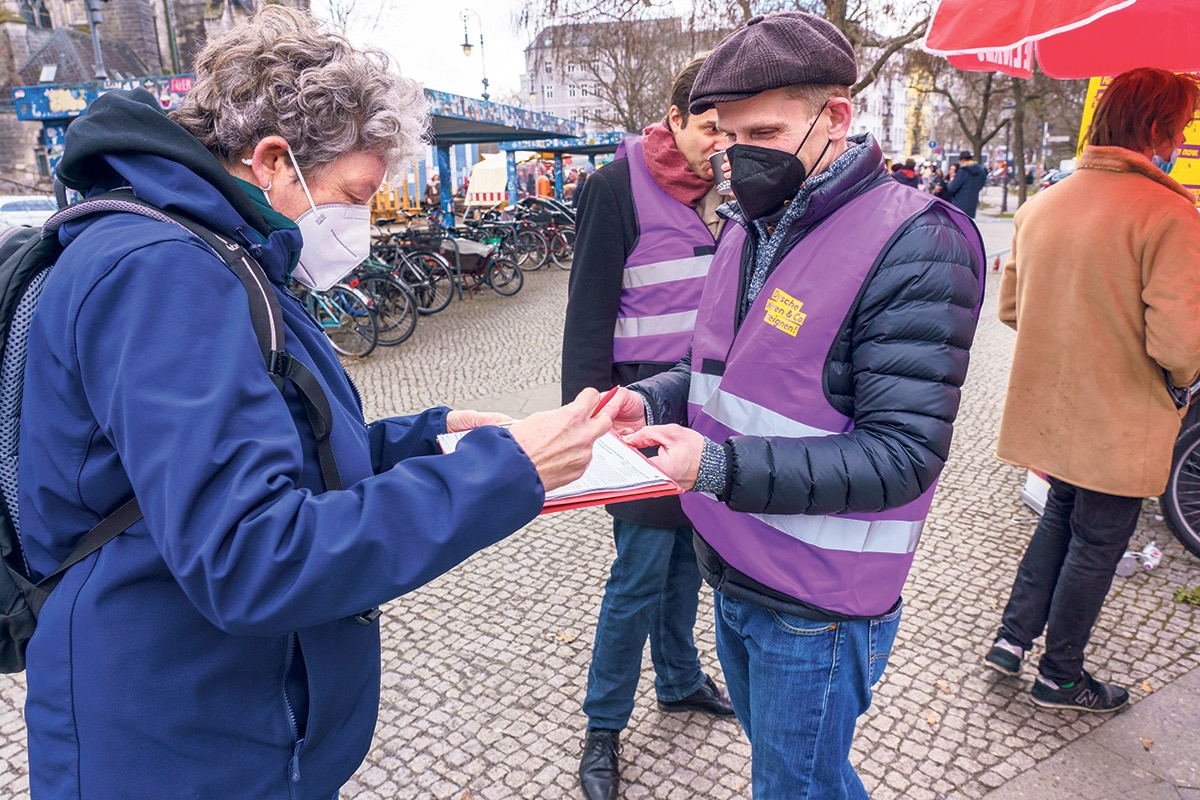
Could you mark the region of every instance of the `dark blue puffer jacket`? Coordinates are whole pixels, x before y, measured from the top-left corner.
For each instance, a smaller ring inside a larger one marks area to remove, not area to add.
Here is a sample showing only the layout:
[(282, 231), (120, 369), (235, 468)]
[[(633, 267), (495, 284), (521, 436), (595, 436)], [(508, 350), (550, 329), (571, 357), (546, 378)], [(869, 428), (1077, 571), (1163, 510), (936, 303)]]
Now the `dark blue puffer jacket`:
[(333, 407), (332, 441), (345, 489), (323, 493), (316, 443), (294, 388), (281, 393), (269, 378), (251, 325), (245, 291), (231, 271), (196, 238), (175, 225), (118, 213), (71, 224), (61, 235), (67, 247), (47, 282), (30, 333), (20, 445), (20, 504), (23, 542), (33, 571), (48, 574), (92, 525), (136, 493), (145, 518), (69, 571), (46, 603), (28, 652), (26, 717), (33, 798), (328, 800), (359, 766), (371, 743), (380, 691), (380, 625), (362, 627), (351, 616), (419, 586), (523, 525), (539, 513), (544, 496), (535, 468), (508, 433), (495, 427), (469, 433), (454, 455), (438, 455), (434, 436), (445, 431), (445, 409), (365, 424), (353, 389), (321, 329), (284, 285), (289, 265), (301, 242), (295, 227), (270, 231), (248, 196), (199, 142), (166, 118), (150, 94), (108, 92), (69, 128), (61, 174), (86, 193), (128, 183), (142, 200), (188, 213), (247, 246), (265, 268), (284, 313), (287, 350), (315, 373)]
[[(983, 272), (972, 247), (939, 201), (931, 199), (931, 206), (912, 220), (879, 257), (826, 360), (823, 376), (825, 394), (835, 409), (855, 420), (852, 432), (834, 436), (802, 438), (735, 436), (725, 442), (727, 469), (726, 491), (719, 497), (733, 510), (751, 513), (814, 514), (869, 512), (896, 507), (912, 501), (933, 483), (946, 462), (978, 316)], [(890, 180), (879, 146), (870, 137), (850, 166), (815, 190), (806, 210), (792, 227), (775, 263), (821, 220), (878, 182)], [(687, 359), (671, 371), (639, 382), (635, 387), (649, 399), (658, 422), (685, 423), (690, 366)], [(748, 285), (758, 241), (753, 226), (742, 255), (743, 287)]]

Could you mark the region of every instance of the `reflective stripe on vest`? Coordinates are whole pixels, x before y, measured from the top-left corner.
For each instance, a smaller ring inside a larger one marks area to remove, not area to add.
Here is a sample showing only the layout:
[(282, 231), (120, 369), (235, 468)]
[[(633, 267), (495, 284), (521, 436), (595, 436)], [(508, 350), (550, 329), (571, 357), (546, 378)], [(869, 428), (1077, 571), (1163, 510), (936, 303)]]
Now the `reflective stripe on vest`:
[(646, 165), (641, 136), (626, 137), (621, 147), (629, 166), (631, 190), (639, 233), (637, 243), (625, 262), (618, 315), (614, 331), (613, 363), (644, 362), (674, 363), (686, 354), (695, 324), (695, 314), (715, 248), (712, 234), (696, 212), (668, 195), (653, 179)]
[[(776, 436), (793, 438), (837, 435), (853, 431), (853, 419), (837, 412), (824, 395), (823, 376), (826, 359), (873, 266), (897, 233), (932, 203), (929, 197), (893, 181), (876, 187), (843, 206), (797, 244), (773, 270), (735, 335), (741, 255), (747, 233), (738, 226), (728, 226), (706, 285), (693, 342), (691, 383), (688, 401), (690, 426), (717, 442), (735, 435)], [(825, 515), (781, 515), (736, 513), (710, 495), (684, 494), (683, 508), (702, 537), (734, 568), (768, 587), (823, 609), (856, 616), (877, 616), (895, 604), (910, 567), (936, 483), (906, 505), (873, 513)], [(983, 252), (972, 222), (955, 210), (954, 221), (975, 244), (982, 281)], [(839, 280), (829, 281), (831, 265), (835, 265)]]

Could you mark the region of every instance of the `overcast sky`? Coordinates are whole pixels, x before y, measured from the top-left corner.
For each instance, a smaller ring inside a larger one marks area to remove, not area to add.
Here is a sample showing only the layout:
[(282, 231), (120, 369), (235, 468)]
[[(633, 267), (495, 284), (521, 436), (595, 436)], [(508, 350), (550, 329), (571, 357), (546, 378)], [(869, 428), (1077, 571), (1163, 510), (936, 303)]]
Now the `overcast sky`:
[[(524, 49), (530, 35), (514, 30), (513, 11), (521, 6), (518, 0), (393, 0), (360, 0), (356, 5), (362, 8), (348, 27), (348, 35), (355, 44), (373, 46), (387, 51), (397, 59), (402, 74), (419, 80), (428, 88), (474, 97), (480, 97), (485, 66), (479, 56), (480, 19), (483, 25), (484, 55), (491, 99), (497, 101), (520, 90), (520, 76), (524, 71)], [(462, 53), (463, 23), (460, 15), (464, 9), (472, 9), (479, 16), (468, 14), (467, 28), (474, 48), (469, 58)], [(312, 0), (313, 15), (328, 18), (328, 1)], [(376, 10), (382, 6), (384, 10), (375, 31), (371, 30)]]

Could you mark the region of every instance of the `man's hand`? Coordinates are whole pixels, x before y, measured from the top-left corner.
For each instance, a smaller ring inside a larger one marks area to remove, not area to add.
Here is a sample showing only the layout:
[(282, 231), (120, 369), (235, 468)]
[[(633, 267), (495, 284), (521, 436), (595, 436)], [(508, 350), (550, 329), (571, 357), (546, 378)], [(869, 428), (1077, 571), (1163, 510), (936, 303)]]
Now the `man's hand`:
[(679, 484), (684, 491), (690, 491), (695, 484), (698, 475), (705, 439), (700, 433), (676, 424), (644, 427), (640, 430), (623, 438), (627, 443), (636, 448), (644, 448), (658, 445), (659, 453), (650, 459), (665, 473)]
[(447, 432), (453, 433), (470, 430), (478, 427), (490, 425), (499, 425), (512, 422), (512, 418), (504, 414), (496, 412), (480, 412), (472, 410), (451, 410), (446, 417)]
[(616, 394), (601, 413), (611, 414), (613, 428), (616, 433), (623, 436), (644, 428), (647, 422), (644, 402), (641, 395), (624, 387), (619, 387)]
[(595, 418), (591, 417), (601, 396), (593, 389), (585, 389), (570, 403), (556, 410), (536, 413), (510, 426), (511, 434), (535, 465), (546, 492), (560, 487), (580, 478), (592, 458), (592, 443), (612, 428), (613, 399)]

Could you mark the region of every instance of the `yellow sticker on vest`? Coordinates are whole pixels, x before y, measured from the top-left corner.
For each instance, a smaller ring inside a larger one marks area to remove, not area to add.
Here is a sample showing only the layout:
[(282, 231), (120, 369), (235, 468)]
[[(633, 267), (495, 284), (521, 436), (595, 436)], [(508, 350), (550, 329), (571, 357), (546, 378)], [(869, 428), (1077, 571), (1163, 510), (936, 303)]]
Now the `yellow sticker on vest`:
[(794, 337), (796, 336), (807, 315), (801, 311), (803, 303), (780, 289), (775, 288), (766, 303), (766, 314), (764, 321), (768, 324)]

